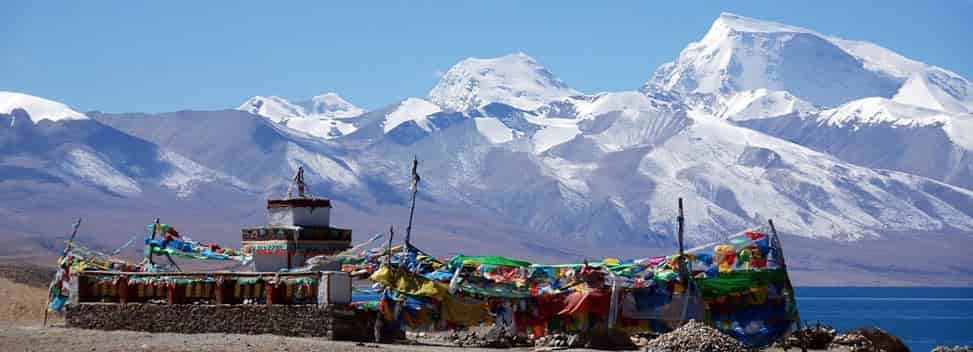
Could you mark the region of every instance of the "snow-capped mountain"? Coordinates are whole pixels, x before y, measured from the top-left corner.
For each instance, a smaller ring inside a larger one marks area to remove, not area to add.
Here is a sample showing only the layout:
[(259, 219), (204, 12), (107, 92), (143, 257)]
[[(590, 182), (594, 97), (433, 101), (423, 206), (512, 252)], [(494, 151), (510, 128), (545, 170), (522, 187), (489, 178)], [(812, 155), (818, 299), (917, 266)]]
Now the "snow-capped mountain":
[[(183, 156), (112, 128), (73, 110), (61, 103), (24, 94), (4, 92), (0, 97), (0, 105), (11, 113), (0, 112), (0, 167), (43, 175), (52, 180), (60, 180), (60, 184), (93, 187), (110, 194), (127, 197), (144, 196), (148, 189), (161, 188), (171, 191), (179, 197), (191, 196), (198, 188), (213, 184), (225, 185), (237, 189), (246, 189), (246, 185), (233, 177), (208, 169)], [(36, 123), (23, 123), (19, 121), (33, 121)]]
[(928, 177), (973, 190), (973, 114), (955, 114), (899, 103), (888, 99), (875, 97), (856, 100), (831, 109), (805, 115), (797, 114), (737, 122), (741, 125), (834, 155), (846, 161), (873, 168), (898, 170)]
[(495, 58), (468, 58), (456, 64), (443, 75), (438, 83), (428, 94), (429, 100), (448, 111), (464, 111), (476, 108), (489, 103), (503, 103), (524, 110), (533, 110), (548, 102), (561, 98), (579, 94), (526, 54), (518, 53)]
[[(842, 39), (821, 34), (807, 29), (724, 13), (713, 24), (709, 31), (699, 42), (691, 43), (674, 62), (663, 65), (641, 89), (645, 92), (668, 91), (676, 92), (688, 98), (696, 105), (714, 112), (720, 110), (730, 96), (743, 91), (761, 89), (789, 92), (799, 98), (818, 106), (833, 107), (848, 101), (868, 97), (892, 98), (910, 77), (923, 71), (946, 72), (940, 69), (914, 61), (872, 43)], [(966, 80), (940, 80), (929, 80), (936, 88), (932, 91), (960, 92), (955, 99), (964, 100), (973, 88)], [(936, 102), (927, 102), (919, 105), (927, 106)]]
[[(424, 193), (444, 203), (488, 209), (538, 232), (555, 234), (561, 238), (664, 246), (670, 239), (672, 219), (676, 211), (673, 199), (684, 196), (701, 213), (695, 213), (691, 241), (698, 244), (758, 223), (769, 217), (777, 219), (782, 232), (846, 241), (882, 238), (889, 232), (932, 232), (960, 226), (966, 231), (973, 230), (973, 214), (966, 208), (973, 203), (973, 192), (904, 173), (872, 170), (708, 116), (694, 116), (677, 104), (656, 100), (634, 93), (607, 94), (600, 105), (605, 109), (577, 122), (577, 136), (537, 154), (533, 143), (546, 126), (537, 122), (539, 116), (501, 104), (464, 112), (464, 116), (403, 148), (400, 144), (374, 144), (358, 158), (362, 170), (374, 170), (378, 175), (401, 174), (413, 154), (423, 156)], [(387, 181), (404, 188), (408, 178), (392, 177)]]
[[(334, 146), (318, 138), (294, 131), (261, 117), (240, 111), (225, 110), (221, 111), (184, 111), (154, 115), (112, 114), (95, 114), (93, 118), (128, 134), (139, 136), (166, 149), (187, 156), (192, 156), (192, 160), (220, 174), (232, 175), (241, 182), (260, 193), (279, 191), (284, 188), (299, 166), (305, 166), (307, 181), (327, 186), (318, 190), (352, 195), (363, 192), (359, 181), (350, 170), (354, 168), (353, 161), (344, 160)], [(220, 141), (216, 142), (209, 138), (211, 131), (220, 131)], [(194, 129), (186, 130), (185, 125), (194, 125)]]
[(240, 105), (237, 109), (266, 117), (276, 122), (294, 118), (323, 118), (344, 119), (356, 117), (362, 114), (364, 110), (350, 103), (335, 93), (329, 92), (302, 101), (292, 102), (278, 96), (255, 96)]
[(917, 62), (868, 42), (846, 40), (787, 25), (723, 13), (700, 41), (689, 45), (674, 62), (662, 66), (640, 90), (579, 94), (526, 54), (460, 61), (424, 98), (409, 98), (366, 112), (331, 93), (295, 103), (279, 97), (253, 97), (235, 110), (131, 114), (77, 113), (62, 104), (7, 92), (0, 98), (0, 150), (0, 220), (28, 229), (29, 218), (16, 216), (25, 203), (38, 216), (110, 207), (119, 219), (147, 209), (188, 209), (175, 215), (192, 226), (253, 225), (265, 197), (282, 194), (296, 169), (303, 166), (313, 194), (331, 197), (353, 218), (343, 225), (381, 231), (404, 218), (412, 157), (420, 159), (422, 224), (436, 223), (434, 246), (481, 255), (483, 248), (525, 248), (528, 256), (540, 251), (579, 260), (600, 253), (633, 257), (673, 245), (677, 197), (688, 203), (687, 237), (691, 244), (713, 241), (773, 218), (781, 232), (800, 244), (787, 252), (812, 270), (889, 271), (888, 277), (918, 277), (947, 272), (963, 281), (973, 277), (950, 257), (914, 258), (902, 265), (894, 248), (908, 241), (911, 248), (948, 251), (973, 243), (973, 123), (970, 82), (952, 72)]
[(970, 188), (969, 174), (973, 167), (963, 134), (973, 133), (965, 122), (973, 97), (973, 87), (967, 79), (947, 70), (915, 61), (872, 43), (842, 39), (802, 28), (730, 14), (722, 14), (699, 42), (691, 43), (674, 62), (663, 65), (641, 89), (648, 95), (671, 94), (686, 102), (689, 108), (703, 114), (709, 114), (825, 152), (859, 165), (909, 172)]
[[(74, 110), (62, 103), (26, 94), (6, 91), (0, 91), (0, 114), (12, 115), (15, 109), (21, 109), (25, 111), (30, 122), (37, 123), (42, 120), (58, 121), (67, 120), (83, 120), (88, 118), (85, 115)], [(17, 123), (14, 119), (11, 123)]]
[(357, 128), (354, 118), (364, 114), (364, 110), (350, 103), (335, 93), (326, 93), (303, 101), (291, 102), (283, 98), (275, 96), (253, 96), (236, 109), (265, 117), (274, 122), (313, 136), (329, 139), (336, 138), (354, 132)]

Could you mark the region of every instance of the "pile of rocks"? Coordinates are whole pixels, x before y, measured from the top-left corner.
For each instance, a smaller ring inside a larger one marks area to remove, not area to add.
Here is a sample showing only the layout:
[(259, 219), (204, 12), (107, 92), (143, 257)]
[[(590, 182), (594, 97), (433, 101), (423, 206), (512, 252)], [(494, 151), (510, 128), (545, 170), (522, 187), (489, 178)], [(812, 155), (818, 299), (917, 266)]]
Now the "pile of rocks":
[(844, 334), (837, 335), (829, 346), (831, 348), (846, 348), (853, 352), (881, 351), (888, 352), (909, 352), (908, 348), (901, 339), (888, 333), (882, 329), (876, 328), (860, 328)]
[(630, 337), (632, 342), (632, 343), (641, 348), (647, 346), (651, 340), (652, 340), (659, 336), (657, 335), (645, 333), (638, 333)]
[(701, 322), (691, 320), (684, 325), (649, 342), (646, 347), (646, 351), (655, 352), (681, 352), (702, 351), (725, 352), (744, 352), (748, 350), (744, 345), (735, 339)]
[(542, 348), (546, 347), (555, 349), (578, 348), (588, 348), (602, 350), (633, 350), (638, 348), (631, 337), (623, 331), (618, 329), (609, 329), (604, 327), (600, 327), (591, 330), (590, 332), (581, 334), (571, 334), (557, 333), (544, 336), (533, 339), (535, 348)]
[(451, 344), (462, 347), (510, 348), (513, 347), (522, 347), (529, 346), (527, 339), (522, 336), (513, 336), (506, 334), (504, 329), (494, 326), (485, 326), (473, 327), (467, 330), (455, 330), (446, 337)]
[(852, 352), (863, 352), (872, 351), (873, 347), (871, 342), (868, 338), (861, 334), (855, 333), (848, 333), (837, 335), (829, 346), (829, 348), (838, 349), (843, 347)]
[(827, 349), (829, 345), (833, 342), (837, 334), (835, 329), (826, 325), (819, 324), (815, 326), (805, 327), (798, 332), (777, 343), (776, 346), (784, 349), (793, 348), (800, 348), (802, 343), (802, 338), (807, 344), (806, 348), (821, 350)]
[(586, 345), (586, 341), (581, 335), (571, 334), (552, 334), (534, 339), (534, 347), (571, 348), (582, 348)]

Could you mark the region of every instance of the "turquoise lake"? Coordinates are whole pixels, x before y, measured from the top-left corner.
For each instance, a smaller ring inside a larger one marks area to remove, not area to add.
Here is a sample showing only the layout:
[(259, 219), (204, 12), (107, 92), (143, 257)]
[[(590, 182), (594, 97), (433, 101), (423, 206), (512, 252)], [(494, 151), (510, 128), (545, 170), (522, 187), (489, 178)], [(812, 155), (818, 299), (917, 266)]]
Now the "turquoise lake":
[(937, 345), (973, 345), (973, 288), (907, 287), (797, 287), (798, 304), (802, 320), (812, 324), (818, 321), (844, 331), (859, 327), (877, 326), (903, 339), (913, 351), (929, 351)]

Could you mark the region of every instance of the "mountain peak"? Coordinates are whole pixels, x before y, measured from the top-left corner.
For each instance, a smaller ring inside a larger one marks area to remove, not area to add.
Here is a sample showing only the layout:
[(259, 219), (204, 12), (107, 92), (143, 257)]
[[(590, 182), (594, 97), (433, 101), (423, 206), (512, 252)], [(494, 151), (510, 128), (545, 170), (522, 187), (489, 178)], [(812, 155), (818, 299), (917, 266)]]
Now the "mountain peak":
[(431, 130), (427, 117), (432, 114), (439, 112), (440, 110), (439, 106), (423, 99), (411, 97), (399, 102), (396, 107), (386, 114), (383, 124), (384, 133), (388, 133), (400, 125), (413, 120), (420, 128), (427, 131)]
[(719, 105), (736, 93), (763, 88), (775, 91), (787, 91), (802, 99), (819, 106), (832, 107), (851, 100), (874, 96), (891, 98), (907, 78), (928, 66), (914, 61), (872, 43), (842, 39), (821, 34), (804, 28), (727, 13), (723, 13), (713, 23), (710, 29), (700, 41), (689, 44), (675, 61), (662, 65), (642, 88), (643, 92), (675, 92), (710, 105)]
[(326, 102), (336, 104), (350, 104), (349, 102), (335, 92), (329, 92), (317, 95), (310, 98), (309, 101), (313, 101)]
[(305, 107), (307, 114), (312, 115), (324, 115), (328, 117), (341, 118), (345, 118), (358, 116), (365, 112), (364, 110), (352, 104), (334, 92), (329, 92), (311, 98), (306, 102), (297, 103)]
[(464, 111), (494, 102), (504, 103), (525, 110), (532, 110), (550, 101), (578, 94), (526, 53), (519, 52), (495, 58), (468, 58), (461, 61), (448, 70), (437, 84), (428, 94), (429, 100), (447, 110), (454, 111)]
[(328, 92), (310, 98), (306, 100), (293, 102), (278, 96), (255, 96), (249, 99), (241, 105), (237, 109), (266, 117), (276, 122), (282, 121), (294, 118), (349, 118), (361, 115), (365, 110), (350, 103), (336, 93)]
[(81, 120), (88, 119), (87, 116), (70, 108), (70, 107), (62, 103), (47, 99), (22, 93), (6, 91), (0, 91), (0, 113), (7, 114), (12, 114), (14, 110), (19, 109), (26, 111), (32, 121), (35, 123), (45, 119), (53, 121), (68, 120)]
[(280, 122), (289, 118), (303, 116), (305, 113), (302, 108), (279, 96), (253, 96), (239, 106), (237, 110), (247, 111), (247, 112), (265, 117), (275, 122)]
[(724, 28), (739, 32), (761, 32), (765, 33), (774, 32), (788, 32), (815, 33), (807, 29), (771, 21), (757, 19), (743, 16), (731, 13), (723, 12), (714, 22), (711, 30)]
[(516, 52), (501, 56), (489, 58), (469, 57), (462, 60), (453, 66), (478, 64), (486, 66), (495, 65), (499, 65), (521, 63), (537, 65), (537, 61), (532, 57), (523, 52)]

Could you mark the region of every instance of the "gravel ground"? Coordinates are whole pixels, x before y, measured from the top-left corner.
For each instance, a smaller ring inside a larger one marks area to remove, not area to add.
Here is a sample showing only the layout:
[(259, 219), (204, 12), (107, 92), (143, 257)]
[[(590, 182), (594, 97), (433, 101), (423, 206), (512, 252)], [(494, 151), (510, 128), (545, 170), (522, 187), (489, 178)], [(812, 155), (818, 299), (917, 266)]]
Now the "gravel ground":
[[(359, 345), (353, 342), (330, 341), (311, 338), (284, 337), (271, 335), (199, 334), (194, 335), (162, 333), (154, 334), (124, 331), (96, 331), (55, 327), (42, 328), (38, 325), (0, 326), (0, 351), (14, 352), (25, 351), (51, 352), (68, 350), (78, 352), (93, 351), (337, 351), (376, 352), (385, 351), (420, 352), (424, 351), (439, 352), (458, 352), (534, 351), (530, 348), (494, 349), (484, 348), (463, 348), (423, 345), (379, 344), (370, 343)], [(594, 351), (586, 349), (572, 349), (569, 351)], [(766, 351), (783, 351), (777, 348)], [(801, 350), (791, 348), (791, 352)]]
[[(360, 344), (352, 342), (341, 342), (310, 338), (285, 337), (270, 335), (200, 334), (141, 333), (126, 331), (94, 331), (56, 327), (42, 328), (38, 325), (28, 326), (14, 326), (0, 327), (0, 351), (92, 351), (370, 351), (456, 351), (456, 348), (422, 345)], [(474, 349), (466, 348), (462, 351), (498, 351), (495, 349)]]

